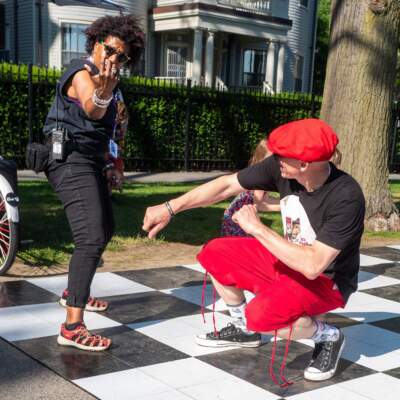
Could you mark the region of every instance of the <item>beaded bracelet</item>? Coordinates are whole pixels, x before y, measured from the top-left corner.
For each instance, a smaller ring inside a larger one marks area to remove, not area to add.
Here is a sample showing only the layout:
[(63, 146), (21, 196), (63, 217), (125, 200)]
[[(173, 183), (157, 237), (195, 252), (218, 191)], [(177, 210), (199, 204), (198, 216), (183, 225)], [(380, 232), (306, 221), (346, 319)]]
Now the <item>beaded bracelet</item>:
[(169, 202), (167, 201), (164, 203), (167, 208), (171, 218), (175, 216), (175, 215), (174, 211), (173, 211), (171, 206)]
[(107, 99), (103, 99), (99, 97), (97, 93), (97, 89), (96, 88), (93, 92), (92, 97), (92, 101), (94, 105), (100, 108), (107, 108), (111, 102), (113, 98), (113, 96)]

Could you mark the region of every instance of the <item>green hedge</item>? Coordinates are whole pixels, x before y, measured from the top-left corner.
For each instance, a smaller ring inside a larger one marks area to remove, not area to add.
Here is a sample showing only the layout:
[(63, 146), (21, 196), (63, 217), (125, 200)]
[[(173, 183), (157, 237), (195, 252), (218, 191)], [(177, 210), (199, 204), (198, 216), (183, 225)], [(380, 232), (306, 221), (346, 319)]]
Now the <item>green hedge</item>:
[[(318, 114), (321, 101), (320, 97), (313, 99), (307, 95), (288, 93), (270, 96), (257, 92), (240, 89), (232, 92), (223, 92), (202, 87), (177, 86), (169, 82), (162, 82), (152, 79), (134, 77), (121, 79), (121, 87), (129, 111), (130, 123), (125, 142), (125, 154), (128, 169), (156, 169), (169, 170), (182, 168), (184, 164), (185, 144), (188, 142), (189, 168), (205, 170), (215, 168), (229, 169), (242, 167), (247, 161), (256, 143), (276, 126), (289, 121)], [(4, 156), (14, 158), (23, 166), (23, 156), (28, 137), (28, 97), (27, 66), (21, 66), (0, 64), (0, 154)], [(55, 83), (60, 75), (60, 71), (35, 67), (32, 74), (33, 104), (32, 130), (38, 139), (54, 94)]]

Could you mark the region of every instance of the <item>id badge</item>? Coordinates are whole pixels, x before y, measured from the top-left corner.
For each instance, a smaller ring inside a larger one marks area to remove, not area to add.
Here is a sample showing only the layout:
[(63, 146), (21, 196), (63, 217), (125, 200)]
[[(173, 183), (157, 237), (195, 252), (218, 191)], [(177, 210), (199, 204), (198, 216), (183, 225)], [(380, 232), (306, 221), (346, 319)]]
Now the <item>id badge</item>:
[(110, 139), (109, 146), (109, 151), (110, 155), (114, 158), (118, 158), (119, 151), (118, 150), (118, 146), (116, 142), (114, 140)]

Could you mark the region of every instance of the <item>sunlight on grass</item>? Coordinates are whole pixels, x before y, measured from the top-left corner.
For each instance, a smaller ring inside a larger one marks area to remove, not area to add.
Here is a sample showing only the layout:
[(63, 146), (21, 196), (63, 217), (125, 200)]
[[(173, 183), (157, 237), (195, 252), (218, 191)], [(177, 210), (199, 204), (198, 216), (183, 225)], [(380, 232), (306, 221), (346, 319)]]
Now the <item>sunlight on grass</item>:
[[(179, 214), (171, 222), (155, 240), (149, 240), (146, 233), (141, 230), (144, 215), (147, 207), (162, 203), (169, 199), (179, 196), (197, 186), (197, 183), (187, 184), (135, 184), (129, 183), (125, 185), (123, 193), (116, 193), (113, 197), (113, 206), (117, 229), (114, 237), (107, 247), (108, 251), (117, 252), (130, 246), (150, 244), (154, 245), (166, 243), (182, 243), (192, 245), (200, 245), (215, 237), (220, 236), (220, 227), (223, 211), (230, 202), (226, 201), (207, 207), (190, 210)], [(34, 241), (29, 247), (21, 249), (18, 254), (21, 261), (30, 265), (43, 266), (48, 266), (66, 263), (72, 253), (73, 249), (70, 230), (61, 204), (46, 181), (23, 181), (18, 184), (21, 201), (21, 239)], [(265, 213), (261, 215), (262, 222), (282, 235), (283, 232), (280, 213)], [(365, 232), (364, 238), (400, 239), (400, 232)], [(400, 205), (400, 181), (391, 181), (390, 186), (395, 201)]]

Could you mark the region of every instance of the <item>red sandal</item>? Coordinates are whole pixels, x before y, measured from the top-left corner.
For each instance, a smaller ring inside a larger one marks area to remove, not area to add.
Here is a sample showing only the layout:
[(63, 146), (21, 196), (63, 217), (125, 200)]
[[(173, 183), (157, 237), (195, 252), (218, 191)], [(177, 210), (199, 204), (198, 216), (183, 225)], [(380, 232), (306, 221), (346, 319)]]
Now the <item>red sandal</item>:
[(68, 330), (65, 328), (65, 324), (62, 324), (60, 333), (57, 339), (57, 344), (64, 346), (68, 346), (75, 347), (82, 350), (93, 351), (102, 351), (106, 350), (110, 347), (112, 343), (111, 339), (98, 335), (94, 335), (89, 332), (86, 327), (83, 321), (80, 325), (73, 330)]

